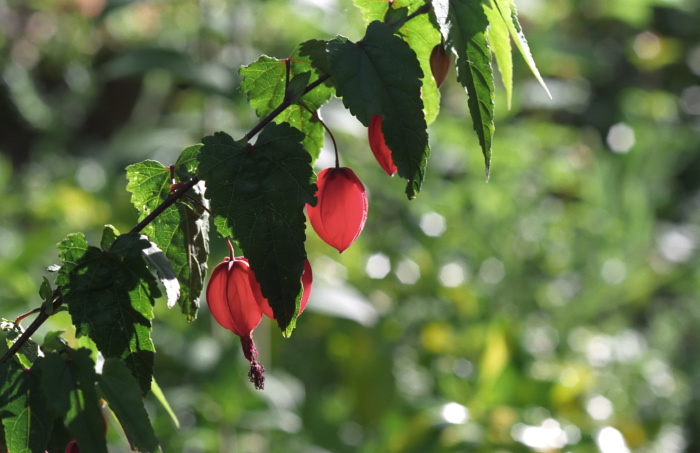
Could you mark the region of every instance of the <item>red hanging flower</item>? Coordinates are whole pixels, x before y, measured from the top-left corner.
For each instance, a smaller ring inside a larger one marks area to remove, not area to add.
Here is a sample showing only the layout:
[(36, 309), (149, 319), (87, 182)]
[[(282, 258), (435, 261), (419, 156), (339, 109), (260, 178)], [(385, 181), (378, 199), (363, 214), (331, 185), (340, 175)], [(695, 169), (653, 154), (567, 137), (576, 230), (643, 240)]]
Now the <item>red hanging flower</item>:
[(316, 233), (328, 244), (337, 249), (341, 253), (349, 247), (359, 235), (363, 228), (366, 220), (368, 205), (366, 193), (363, 185), (351, 169), (344, 167), (326, 168), (320, 172), (316, 183), (318, 187), (317, 196), (318, 200), (316, 206), (307, 205), (306, 209), (309, 220)]
[[(260, 308), (262, 301), (258, 301), (259, 288), (257, 294), (251, 284), (252, 272), (247, 260), (241, 257), (235, 258), (228, 257), (213, 270), (206, 292), (207, 303), (214, 318), (221, 326), (231, 331), (240, 337), (242, 349), (245, 356), (252, 364), (248, 376), (257, 389), (262, 389), (264, 385), (264, 367), (257, 361), (258, 353), (253, 340), (252, 333), (262, 319), (262, 312)], [(256, 281), (253, 275), (252, 280)]]
[[(312, 271), (308, 260), (304, 260), (304, 268), (301, 279), (303, 290), (302, 296), (300, 302), (300, 308), (297, 316), (303, 312), (308, 302), (312, 286)], [(276, 320), (272, 309), (267, 298), (264, 297), (261, 292), (260, 287), (253, 273), (250, 273), (251, 285), (256, 294), (256, 298), (260, 304), (260, 306), (262, 313), (271, 319)]]
[(451, 60), (444, 47), (442, 44), (437, 44), (433, 49), (431, 53), (430, 60), (431, 71), (438, 88), (442, 85), (446, 78), (450, 68)]
[(397, 172), (397, 168), (393, 161), (391, 150), (387, 147), (382, 130), (383, 117), (374, 114), (371, 118), (368, 133), (370, 147), (377, 161), (381, 167), (389, 176), (393, 176)]

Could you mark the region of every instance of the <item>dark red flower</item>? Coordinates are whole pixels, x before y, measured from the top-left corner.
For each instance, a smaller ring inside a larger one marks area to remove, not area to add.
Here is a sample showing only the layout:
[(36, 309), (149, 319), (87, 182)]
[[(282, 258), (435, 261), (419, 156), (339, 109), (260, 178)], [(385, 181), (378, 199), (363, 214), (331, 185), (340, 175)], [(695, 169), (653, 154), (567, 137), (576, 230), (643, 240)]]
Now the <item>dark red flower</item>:
[(322, 240), (336, 249), (341, 253), (349, 247), (360, 234), (366, 221), (368, 205), (366, 192), (363, 185), (351, 169), (344, 167), (326, 168), (320, 172), (316, 183), (318, 187), (317, 196), (318, 200), (316, 206), (307, 205), (306, 209), (309, 220), (313, 228)]
[(383, 117), (374, 114), (371, 118), (368, 130), (368, 135), (370, 147), (377, 161), (385, 172), (391, 176), (392, 176), (397, 172), (397, 168), (392, 159), (392, 155), (391, 150), (387, 147), (382, 129)]
[(442, 44), (437, 44), (433, 49), (431, 53), (430, 60), (431, 71), (438, 88), (442, 85), (446, 78), (450, 68), (451, 60), (444, 47)]
[(258, 353), (253, 340), (252, 333), (262, 319), (261, 302), (258, 301), (259, 287), (256, 294), (251, 284), (251, 280), (257, 282), (252, 274), (248, 261), (244, 258), (227, 258), (213, 270), (206, 292), (207, 303), (214, 318), (221, 326), (231, 331), (240, 337), (242, 349), (245, 356), (251, 363), (251, 368), (248, 376), (257, 389), (262, 389), (264, 385), (264, 367), (257, 362)]

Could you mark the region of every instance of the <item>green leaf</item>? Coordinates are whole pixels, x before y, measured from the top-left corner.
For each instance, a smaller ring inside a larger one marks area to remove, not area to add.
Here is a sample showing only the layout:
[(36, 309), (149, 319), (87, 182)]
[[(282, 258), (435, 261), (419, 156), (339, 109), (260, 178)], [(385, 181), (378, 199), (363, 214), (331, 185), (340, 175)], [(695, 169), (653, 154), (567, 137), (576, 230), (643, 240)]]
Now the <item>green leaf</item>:
[[(160, 248), (176, 273), (180, 286), (180, 295), (178, 301), (181, 311), (190, 321), (195, 319), (207, 269), (209, 226), (209, 216), (203, 206), (208, 206), (208, 202), (203, 195), (203, 184), (199, 183), (188, 192), (189, 197), (182, 197), (176, 203), (165, 210), (158, 218), (143, 229), (143, 233)], [(171, 179), (170, 169), (155, 161), (147, 161), (127, 167), (128, 189), (132, 194), (131, 201), (138, 211), (140, 220), (146, 217), (169, 196)], [(198, 163), (196, 157), (202, 145), (195, 145), (184, 150), (175, 166), (175, 172), (181, 180), (189, 180), (194, 176)]]
[[(57, 281), (62, 287), (62, 292), (78, 336), (89, 336), (106, 358), (117, 357), (125, 361), (139, 382), (143, 393), (148, 393), (153, 369), (154, 349), (150, 336), (154, 300), (160, 293), (155, 279), (146, 266), (143, 250), (151, 245), (136, 232), (118, 236), (108, 251), (88, 245), (82, 234), (72, 234), (58, 245), (60, 257), (64, 262)], [(106, 229), (106, 235), (110, 234), (110, 229)]]
[(486, 165), (486, 178), (489, 179), (494, 125), (494, 79), (491, 64), (491, 52), (486, 35), (489, 24), (483, 5), (484, 0), (435, 0), (432, 5), (447, 47), (456, 51), (458, 80), (468, 93), (468, 105), (472, 119), (474, 129), (479, 139)]
[[(266, 56), (262, 56), (255, 62), (240, 69), (240, 74), (244, 77), (241, 87), (246, 94), (251, 107), (255, 109), (259, 118), (264, 118), (281, 105), (285, 97), (286, 75), (286, 61)], [(305, 134), (302, 144), (303, 148), (315, 159), (318, 155), (323, 144), (324, 128), (314, 115), (321, 106), (329, 100), (332, 94), (332, 88), (322, 84), (301, 97), (297, 102), (286, 109), (274, 120), (279, 123), (286, 122)], [(308, 84), (318, 79), (319, 75), (314, 65), (318, 59), (322, 65), (323, 60), (318, 49), (326, 43), (320, 41), (308, 41), (297, 46), (290, 57), (290, 79), (295, 80), (299, 74), (309, 73)]]
[(422, 109), (423, 103), (420, 98), (421, 78), (423, 74), (415, 53), (406, 42), (393, 34), (391, 27), (381, 22), (375, 21), (370, 24), (362, 41), (354, 44), (342, 38), (329, 42), (329, 58), (332, 76), (338, 96), (342, 96), (344, 105), (367, 127), (373, 115), (383, 115), (383, 131), (387, 145), (392, 151), (392, 158), (398, 169), (399, 175), (408, 181), (406, 191), (409, 198), (414, 198), (420, 190), (429, 153), (427, 126)]
[(308, 86), (308, 85), (312, 72), (306, 72), (300, 73), (291, 78), (287, 86), (286, 91), (286, 98), (289, 102), (293, 103), (297, 103), (301, 98), (304, 94), (304, 92)]
[(65, 333), (64, 329), (59, 331), (50, 331), (45, 335), (44, 340), (42, 345), (42, 349), (44, 353), (49, 352), (55, 352), (70, 351), (71, 349), (68, 344), (61, 336)]
[(129, 441), (132, 450), (152, 452), (158, 450), (159, 444), (145, 408), (138, 384), (121, 360), (111, 358), (105, 360), (102, 370), (102, 374), (97, 376), (97, 382), (107, 403), (118, 419)]
[(496, 60), (503, 84), (505, 88), (508, 110), (511, 106), (513, 83), (513, 67), (511, 45), (509, 33), (507, 26), (499, 12), (493, 3), (489, 4), (484, 4), (484, 10), (488, 21), (490, 25), (487, 31), (487, 38), (494, 56)]
[(95, 365), (90, 356), (90, 351), (86, 349), (78, 349), (69, 357), (64, 358), (55, 353), (50, 353), (36, 361), (36, 366), (41, 372), (40, 384), (44, 394), (48, 396), (47, 407), (63, 420), (70, 433), (76, 440), (81, 450), (98, 453), (107, 452), (105, 436), (98, 396), (96, 390), (96, 380)]
[[(15, 355), (17, 361), (25, 368), (30, 368), (39, 355), (39, 348), (36, 342), (30, 339), (28, 339)], [(12, 346), (20, 337), (24, 332), (24, 328), (20, 325), (6, 319), (2, 319), (0, 322), (0, 330), (4, 333), (5, 343), (8, 348)]]
[(517, 17), (517, 11), (513, 0), (493, 0), (495, 5), (503, 19), (512, 38), (521, 54), (524, 58), (528, 66), (533, 74), (545, 90), (551, 99), (551, 95), (537, 68), (533, 57), (530, 51), (528, 44)]
[(243, 142), (236, 142), (222, 131), (205, 139), (200, 155), (199, 177), (206, 181), (207, 193), (219, 232), (236, 240), (240, 246), (259, 282), (264, 296), (268, 299), (280, 327), (287, 336), (292, 331), (301, 293), (301, 275), (303, 270), (305, 231), (304, 207), (308, 203), (315, 203), (313, 178), (310, 157), (301, 147), (302, 133), (286, 124), (271, 123), (264, 128), (255, 145), (247, 145)]
[(176, 414), (171, 407), (157, 381), (156, 381), (154, 377), (151, 384), (152, 394), (158, 401), (160, 403), (171, 418), (176, 428), (180, 429), (180, 424)]
[[(439, 112), (440, 104), (440, 93), (431, 72), (430, 59), (432, 49), (441, 42), (441, 35), (439, 31), (431, 21), (428, 14), (422, 14), (415, 17), (403, 25), (400, 29), (401, 36), (415, 52), (423, 73), (421, 95), (424, 104), (425, 118), (427, 124), (431, 124), (436, 118)], [(392, 17), (389, 9), (390, 3), (373, 0), (354, 0), (355, 5), (361, 9), (366, 25), (376, 20), (386, 20), (387, 16)], [(407, 7), (411, 13), (425, 5), (426, 0), (409, 0), (400, 2), (400, 7)], [(399, 2), (395, 2), (391, 11), (400, 11)]]
[(26, 371), (14, 361), (10, 361), (0, 366), (0, 417), (4, 429), (8, 449), (13, 452), (26, 453), (45, 450), (51, 433), (52, 418), (47, 408), (47, 402), (41, 389), (40, 370), (35, 367)]

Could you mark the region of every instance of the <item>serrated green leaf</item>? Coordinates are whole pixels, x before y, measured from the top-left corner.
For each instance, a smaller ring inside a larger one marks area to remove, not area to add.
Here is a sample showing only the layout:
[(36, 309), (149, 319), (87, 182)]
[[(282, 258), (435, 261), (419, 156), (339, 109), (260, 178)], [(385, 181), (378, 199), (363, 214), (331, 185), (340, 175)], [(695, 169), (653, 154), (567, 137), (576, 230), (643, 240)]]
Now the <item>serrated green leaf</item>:
[(159, 443), (154, 432), (148, 415), (145, 409), (138, 384), (121, 360), (109, 358), (105, 360), (102, 370), (102, 374), (97, 376), (97, 382), (107, 403), (118, 419), (129, 441), (132, 450), (149, 452), (158, 451)]
[(100, 246), (101, 246), (102, 250), (106, 250), (110, 249), (116, 240), (119, 235), (119, 233), (116, 228), (110, 225), (106, 225), (104, 229)]
[(531, 71), (551, 99), (551, 94), (539, 72), (520, 24), (517, 18), (517, 11), (513, 0), (493, 0), (495, 5), (502, 17), (512, 38)]
[[(259, 118), (264, 118), (284, 102), (286, 81), (286, 61), (266, 56), (262, 56), (255, 62), (240, 69), (240, 74), (244, 77), (241, 87), (246, 94), (251, 107), (255, 109)], [(318, 155), (323, 144), (324, 130), (322, 125), (311, 112), (315, 112), (330, 99), (333, 90), (328, 86), (322, 84), (301, 97), (298, 102), (284, 110), (274, 121), (280, 123), (285, 121), (305, 134), (302, 143), (303, 148), (315, 159)], [(323, 59), (318, 51), (321, 41), (311, 41), (299, 44), (290, 57), (290, 76), (292, 80), (300, 74), (309, 73), (310, 77), (307, 83), (311, 83), (318, 79), (319, 75), (314, 65), (319, 60), (323, 65)]]
[(38, 360), (35, 366), (41, 371), (40, 383), (44, 394), (48, 396), (47, 405), (52, 412), (62, 419), (69, 432), (76, 440), (81, 451), (100, 453), (107, 453), (106, 442), (98, 396), (96, 390), (96, 380), (95, 365), (90, 356), (90, 351), (86, 349), (78, 349), (70, 357), (64, 358), (55, 353), (50, 353)]
[[(178, 301), (180, 294), (180, 286), (175, 272), (170, 262), (167, 258), (162, 250), (154, 243), (149, 241), (151, 247), (144, 249), (143, 252), (151, 267), (155, 269), (159, 279), (166, 290), (166, 298), (168, 308), (172, 308)], [(141, 238), (148, 240), (147, 236), (142, 235)]]
[[(428, 14), (421, 14), (404, 24), (399, 31), (401, 36), (415, 52), (423, 73), (421, 95), (424, 104), (425, 118), (427, 124), (431, 124), (436, 118), (439, 112), (440, 104), (440, 93), (431, 72), (430, 59), (432, 49), (441, 42), (441, 36), (439, 31), (431, 21)], [(379, 20), (385, 19), (389, 12), (390, 3), (373, 0), (354, 0), (355, 5), (361, 9), (366, 24)], [(406, 7), (411, 13), (425, 5), (426, 0), (407, 0), (400, 2), (400, 7)], [(397, 1), (394, 6), (400, 9)]]
[(60, 255), (64, 262), (59, 275), (62, 292), (78, 336), (89, 336), (106, 358), (117, 357), (124, 360), (138, 380), (144, 394), (148, 392), (153, 369), (154, 349), (150, 336), (154, 300), (160, 293), (155, 279), (148, 269), (142, 251), (151, 245), (134, 232), (119, 236), (110, 249), (103, 251), (87, 244), (82, 234), (72, 234), (58, 245)]
[(422, 71), (413, 51), (405, 41), (394, 35), (392, 29), (384, 23), (376, 21), (370, 24), (362, 41), (354, 43), (340, 39), (329, 42), (329, 58), (332, 76), (338, 96), (342, 96), (344, 105), (367, 127), (373, 114), (383, 116), (383, 132), (387, 146), (392, 150), (392, 158), (398, 169), (399, 175), (408, 181), (406, 191), (409, 198), (415, 198), (425, 177), (425, 168), (429, 152), (427, 126), (422, 109), (423, 105), (420, 94)]
[(433, 7), (442, 35), (448, 48), (455, 51), (457, 55), (457, 68), (458, 80), (468, 93), (468, 105), (474, 128), (479, 140), (485, 160), (487, 181), (489, 177), (494, 129), (494, 79), (491, 64), (491, 51), (486, 36), (489, 22), (484, 11), (483, 0), (433, 0)]
[[(209, 216), (203, 206), (208, 206), (208, 202), (203, 195), (203, 184), (199, 183), (188, 192), (190, 198), (184, 197), (164, 211), (156, 220), (145, 227), (142, 232), (162, 250), (175, 272), (180, 285), (180, 295), (178, 301), (182, 312), (190, 321), (196, 318), (201, 293), (207, 268), (209, 227)], [(169, 196), (171, 179), (170, 169), (155, 161), (147, 161), (127, 167), (128, 189), (132, 194), (131, 202), (139, 212), (139, 220), (143, 219)], [(180, 178), (189, 179), (193, 176), (199, 161), (194, 161), (202, 145), (195, 145), (184, 150), (176, 165), (176, 173)]]
[(45, 450), (51, 433), (52, 418), (47, 408), (47, 403), (40, 386), (40, 372), (37, 367), (26, 371), (15, 362), (11, 361), (0, 366), (0, 417), (4, 429), (7, 446), (9, 451), (23, 453), (27, 453)]
[(483, 5), (485, 13), (490, 25), (487, 31), (487, 38), (494, 56), (498, 65), (498, 67), (505, 90), (508, 109), (510, 109), (511, 105), (513, 85), (513, 65), (510, 38), (507, 26), (494, 3), (488, 3)]
[(263, 130), (254, 146), (235, 141), (222, 131), (205, 139), (200, 155), (199, 177), (205, 180), (213, 214), (217, 217), (216, 223), (221, 235), (234, 238), (240, 246), (259, 282), (264, 296), (268, 298), (280, 328), (288, 335), (293, 328), (301, 291), (301, 275), (303, 270), (305, 231), (305, 216), (303, 211), (306, 203), (314, 203), (316, 187), (313, 183), (313, 173), (309, 156), (301, 147), (302, 133), (286, 124), (269, 123)]
[[(39, 355), (39, 348), (36, 342), (34, 342), (31, 338), (26, 341), (15, 355), (15, 358), (23, 367), (30, 368)], [(2, 319), (0, 322), (0, 329), (4, 334), (6, 346), (9, 348), (17, 341), (24, 332), (24, 328), (20, 325), (8, 320)]]

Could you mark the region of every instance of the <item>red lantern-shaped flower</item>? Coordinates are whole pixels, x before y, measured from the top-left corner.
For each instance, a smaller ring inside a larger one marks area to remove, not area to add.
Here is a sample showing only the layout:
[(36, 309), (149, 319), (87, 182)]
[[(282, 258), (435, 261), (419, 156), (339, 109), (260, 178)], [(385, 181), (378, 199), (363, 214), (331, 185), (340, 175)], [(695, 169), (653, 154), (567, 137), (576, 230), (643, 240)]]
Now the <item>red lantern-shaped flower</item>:
[[(301, 279), (303, 291), (300, 303), (299, 316), (304, 310), (308, 302), (312, 286), (312, 271), (308, 260), (304, 260), (304, 268)], [(251, 281), (251, 285), (256, 292), (256, 298), (260, 304), (260, 307), (263, 314), (274, 320), (276, 319), (268, 300), (262, 296), (259, 285), (252, 271), (250, 274)]]
[(391, 176), (392, 176), (397, 172), (397, 168), (393, 161), (391, 150), (387, 147), (382, 129), (383, 118), (381, 116), (373, 115), (370, 120), (368, 131), (368, 135), (370, 147), (377, 161), (385, 172)]
[(262, 319), (262, 313), (260, 306), (268, 301), (259, 301), (257, 297), (262, 297), (259, 288), (255, 291), (251, 282), (256, 282), (246, 258), (227, 258), (213, 270), (206, 292), (207, 303), (214, 318), (221, 326), (231, 331), (240, 337), (242, 349), (245, 356), (251, 363), (251, 368), (248, 376), (257, 389), (262, 389), (264, 385), (264, 367), (256, 361), (258, 354), (253, 340), (252, 333)]
[(433, 49), (431, 53), (430, 60), (431, 71), (438, 88), (442, 85), (446, 78), (450, 68), (451, 62), (450, 56), (446, 52), (445, 48), (442, 44), (438, 44)]
[(322, 170), (318, 175), (316, 183), (318, 187), (317, 196), (318, 200), (316, 206), (306, 205), (308, 219), (316, 233), (328, 244), (337, 249), (341, 253), (349, 247), (359, 235), (363, 228), (366, 220), (368, 205), (366, 193), (363, 185), (351, 169), (344, 167), (335, 167)]

